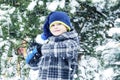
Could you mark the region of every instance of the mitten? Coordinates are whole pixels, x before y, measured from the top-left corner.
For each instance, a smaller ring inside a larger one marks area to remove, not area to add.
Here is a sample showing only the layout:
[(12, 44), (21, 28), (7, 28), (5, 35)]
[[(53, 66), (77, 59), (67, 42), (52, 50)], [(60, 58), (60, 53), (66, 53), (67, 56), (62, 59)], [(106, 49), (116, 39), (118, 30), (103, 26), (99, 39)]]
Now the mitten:
[(42, 56), (41, 51), (41, 46), (43, 46), (37, 43), (34, 43), (34, 42), (30, 44), (30, 46), (27, 51), (28, 55), (27, 54), (25, 61), (26, 59), (26, 63), (33, 67), (33, 66), (37, 66), (37, 62), (38, 63), (41, 56)]
[(38, 61), (39, 62), (41, 55), (42, 57), (41, 48), (42, 44), (46, 43), (48, 41), (47, 38), (43, 32), (42, 34), (39, 34), (35, 39), (35, 43), (34, 41), (30, 44), (27, 52), (28, 54), (26, 58), (26, 63), (30, 65), (32, 67), (37, 66)]

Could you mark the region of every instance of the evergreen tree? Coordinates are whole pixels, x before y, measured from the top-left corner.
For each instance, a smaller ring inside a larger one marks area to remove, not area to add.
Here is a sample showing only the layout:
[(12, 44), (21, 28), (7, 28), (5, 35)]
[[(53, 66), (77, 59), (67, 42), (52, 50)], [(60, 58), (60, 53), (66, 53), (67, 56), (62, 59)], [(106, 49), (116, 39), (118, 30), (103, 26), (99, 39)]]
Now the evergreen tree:
[[(0, 50), (0, 77), (6, 76), (4, 78), (8, 79), (14, 77), (16, 74), (20, 76), (15, 78), (26, 79), (27, 79), (29, 75), (29, 69), (25, 64), (23, 55), (19, 54), (18, 53), (18, 48), (22, 46), (22, 47), (27, 47), (29, 42), (31, 40), (36, 37), (36, 35), (42, 32), (42, 30), (41, 30), (45, 17), (49, 14), (47, 13), (51, 12), (47, 7), (47, 3), (49, 2), (50, 3), (54, 1), (55, 0), (42, 0), (44, 1), (36, 0), (37, 1), (31, 0), (0, 0), (0, 11), (3, 11), (4, 14), (0, 13), (0, 18), (1, 16), (0, 23), (0, 45), (1, 43)], [(70, 15), (73, 25), (79, 34), (80, 38), (81, 45), (80, 46), (80, 56), (82, 55), (86, 57), (82, 58), (81, 58), (78, 73), (79, 74), (77, 80), (85, 80), (90, 79), (94, 80), (96, 79), (94, 74), (99, 74), (100, 76), (100, 70), (104, 69), (106, 70), (109, 66), (116, 70), (119, 69), (119, 65), (114, 65), (106, 64), (105, 61), (105, 56), (103, 56), (105, 49), (102, 53), (101, 51), (96, 52), (96, 47), (100, 46), (101, 45), (106, 45), (107, 41), (110, 39), (117, 41), (119, 41), (119, 39), (118, 34), (116, 37), (110, 36), (106, 33), (110, 28), (114, 27), (114, 22), (116, 18), (120, 18), (120, 14), (119, 10), (120, 10), (119, 4), (120, 6), (120, 1), (118, 0), (113, 4), (112, 0), (105, 0), (104, 3), (103, 2), (93, 3), (93, 0), (88, 0), (84, 1), (80, 0), (76, 0), (76, 4), (77, 2), (79, 4), (74, 6), (70, 5), (73, 4), (70, 0), (65, 0), (65, 4), (64, 8), (61, 8), (58, 4), (57, 10), (61, 10), (66, 12)], [(110, 50), (114, 50), (114, 54), (113, 52), (109, 57), (110, 58), (112, 57), (119, 61), (119, 50), (117, 51), (113, 48)], [(36, 5), (32, 8), (34, 9), (29, 10), (28, 7), (32, 2)], [(115, 75), (114, 77), (113, 75), (113, 80), (116, 80), (120, 78), (120, 75)], [(87, 62), (89, 62), (96, 61), (96, 63), (97, 69), (92, 63), (88, 64)], [(26, 40), (27, 44), (27, 45), (23, 46), (22, 41)], [(86, 62), (87, 63), (85, 65), (81, 64), (82, 60)], [(70, 10), (75, 9), (74, 13)], [(101, 4), (104, 4), (103, 8), (102, 9)], [(11, 72), (10, 71), (11, 69), (15, 70)], [(119, 74), (119, 71), (115, 73)], [(30, 40), (29, 40), (26, 38), (30, 38)], [(59, 2), (62, 0), (58, 0)], [(85, 68), (81, 67), (84, 66)], [(119, 49), (119, 48), (120, 47), (116, 48)], [(106, 60), (109, 61), (109, 59)], [(84, 69), (84, 74), (83, 72)]]

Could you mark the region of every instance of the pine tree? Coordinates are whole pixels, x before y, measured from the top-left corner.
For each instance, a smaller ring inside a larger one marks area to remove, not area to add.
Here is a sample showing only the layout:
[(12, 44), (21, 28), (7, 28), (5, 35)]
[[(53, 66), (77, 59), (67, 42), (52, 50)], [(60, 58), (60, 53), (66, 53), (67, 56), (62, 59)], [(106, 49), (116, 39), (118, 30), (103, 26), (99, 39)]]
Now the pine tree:
[[(5, 43), (0, 46), (0, 77), (5, 77), (6, 79), (11, 78), (17, 75), (19, 75), (19, 77), (17, 78), (26, 79), (29, 77), (29, 69), (25, 64), (23, 55), (19, 54), (18, 53), (18, 48), (22, 46), (22, 42), (25, 40), (27, 43), (25, 47), (27, 47), (30, 40), (32, 40), (38, 34), (42, 32), (41, 28), (44, 22), (44, 19), (51, 11), (47, 9), (47, 2), (51, 2), (54, 0), (48, 0), (40, 1), (44, 3), (43, 4), (39, 4), (40, 0), (36, 0), (36, 4), (32, 11), (27, 9), (27, 8), (32, 1), (33, 0), (0, 0), (1, 6), (0, 5), (0, 10), (7, 12), (4, 14), (0, 15), (1, 19), (0, 20), (0, 43)], [(101, 73), (99, 71), (104, 69), (106, 70), (108, 66), (111, 66), (114, 70), (119, 69), (119, 65), (111, 65), (105, 64), (104, 56), (102, 54), (105, 50), (103, 52), (99, 51), (97, 53), (95, 48), (99, 45), (105, 45), (105, 44), (108, 39), (112, 39), (114, 38), (110, 36), (109, 37), (106, 31), (107, 31), (112, 27), (114, 27), (114, 21), (116, 18), (120, 18), (119, 6), (120, 2), (119, 0), (116, 1), (116, 3), (112, 4), (111, 0), (105, 0), (105, 4), (103, 7), (105, 8), (101, 8), (99, 5), (103, 3), (93, 3), (92, 0), (87, 0), (84, 2), (80, 0), (76, 0), (76, 2), (80, 5), (78, 6), (74, 6), (75, 11), (73, 14), (71, 11), (73, 8), (73, 6), (69, 4), (72, 2), (69, 0), (65, 0), (65, 4), (64, 8), (59, 7), (58, 5), (57, 10), (61, 10), (66, 12), (70, 15), (73, 25), (79, 34), (80, 38), (80, 56), (82, 55), (86, 57), (82, 58), (84, 57), (81, 58), (78, 72), (79, 76), (76, 80), (89, 79), (90, 79), (94, 80), (95, 75), (93, 74), (97, 74)], [(116, 55), (110, 56), (112, 57), (116, 56), (116, 58), (119, 62), (119, 53), (114, 54)], [(88, 64), (87, 62), (89, 62), (96, 61), (96, 63), (97, 69), (92, 63)], [(119, 79), (120, 75), (113, 76), (113, 80)], [(85, 68), (82, 67), (82, 60), (86, 62)], [(117, 35), (114, 39), (116, 38), (117, 41), (119, 41), (119, 37)], [(11, 69), (15, 70), (12, 72), (6, 71), (9, 70)], [(27, 38), (31, 38), (28, 41)], [(83, 73), (82, 70), (86, 71)], [(10, 12), (10, 10), (12, 11), (14, 12)], [(85, 74), (87, 75), (82, 76)], [(57, 0), (60, 1), (62, 0)]]

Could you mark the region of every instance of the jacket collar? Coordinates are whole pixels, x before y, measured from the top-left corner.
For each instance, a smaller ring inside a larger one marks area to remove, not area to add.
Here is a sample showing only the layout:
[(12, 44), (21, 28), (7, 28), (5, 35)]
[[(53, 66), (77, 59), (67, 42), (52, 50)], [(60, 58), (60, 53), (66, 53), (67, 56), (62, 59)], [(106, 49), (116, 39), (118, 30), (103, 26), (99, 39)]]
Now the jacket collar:
[(78, 36), (78, 35), (75, 30), (73, 30), (69, 32), (66, 32), (58, 36), (51, 36), (49, 39), (49, 41), (54, 42), (62, 41), (70, 39), (75, 40)]

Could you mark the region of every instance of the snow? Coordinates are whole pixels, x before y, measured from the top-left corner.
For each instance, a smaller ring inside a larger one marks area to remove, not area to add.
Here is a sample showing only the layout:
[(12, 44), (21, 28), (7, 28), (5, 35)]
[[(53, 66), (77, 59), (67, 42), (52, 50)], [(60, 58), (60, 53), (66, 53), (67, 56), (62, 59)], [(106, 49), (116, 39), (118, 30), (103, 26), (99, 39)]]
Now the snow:
[[(57, 1), (59, 0), (55, 0), (52, 2), (47, 2), (47, 6), (48, 10), (53, 11), (55, 11), (59, 5), (60, 8), (64, 8), (65, 4), (65, 0)], [(33, 0), (29, 5), (27, 8), (27, 10), (31, 11), (32, 10), (33, 10), (36, 5), (37, 0), (33, 1), (35, 0)], [(43, 1), (39, 1), (38, 3), (39, 5), (43, 5)]]
[(65, 6), (65, 0), (61, 0), (60, 2), (59, 0), (59, 6), (60, 8), (64, 8)]
[(0, 10), (0, 15), (2, 15), (7, 14), (7, 11)]
[(9, 5), (7, 6), (2, 4), (1, 6), (2, 8), (6, 8), (6, 10), (1, 10), (0, 8), (0, 16), (3, 15), (11, 14), (15, 11), (15, 7), (12, 7), (12, 9)]
[(33, 0), (29, 5), (27, 8), (27, 10), (32, 11), (34, 8), (36, 4), (36, 1)]
[(52, 2), (47, 2), (47, 6), (48, 10), (53, 11), (55, 11), (58, 7), (59, 5), (60, 8), (64, 8), (65, 6), (65, 0), (57, 1), (59, 0), (55, 0)]
[[(31, 69), (29, 73), (31, 74), (29, 74), (30, 78), (30, 80), (37, 80), (39, 72), (38, 70), (33, 70)], [(32, 76), (34, 75), (34, 77), (31, 77)]]
[(102, 71), (102, 73), (104, 76), (105, 77), (101, 79), (103, 80), (112, 80), (111, 76), (113, 76), (115, 74), (113, 68), (109, 68), (107, 69)]
[(39, 1), (38, 3), (39, 5), (43, 5), (44, 4), (43, 1)]
[(107, 31), (108, 35), (112, 37), (114, 34), (120, 34), (120, 28), (114, 27), (115, 28), (111, 28), (109, 29), (111, 30)]
[(114, 26), (120, 28), (120, 18), (117, 18), (114, 22)]
[[(96, 47), (96, 51), (105, 51), (103, 50), (108, 49), (117, 48), (120, 44), (119, 42), (111, 41), (110, 41), (104, 45), (100, 45)], [(112, 46), (111, 47), (111, 45), (112, 45)]]
[[(94, 77), (94, 80), (112, 80), (112, 77), (118, 73), (115, 74), (114, 70), (115, 69), (111, 67), (107, 68), (101, 68), (100, 63), (98, 62), (100, 62), (97, 58), (88, 56), (82, 56), (81, 61), (79, 63), (80, 67), (79, 65), (79, 70), (81, 70), (81, 73), (78, 75), (81, 76), (81, 80), (83, 79), (83, 80), (87, 79), (90, 80), (90, 78)], [(96, 53), (96, 55), (99, 51), (100, 53), (104, 59), (106, 59), (105, 65), (108, 65), (109, 63), (109, 59), (107, 58), (109, 58), (113, 59), (114, 62), (114, 56), (112, 57), (111, 57), (112, 55), (111, 54), (119, 54), (120, 43), (113, 40), (109, 40), (103, 45), (98, 45), (95, 49)], [(9, 15), (13, 13), (15, 10), (15, 8), (13, 7), (8, 6), (4, 5), (0, 5), (5, 8), (10, 8), (7, 10), (1, 10), (0, 8), (0, 21), (5, 20), (7, 20), (8, 21), (3, 24), (8, 25), (12, 22), (11, 21), (10, 16)], [(62, 8), (64, 8), (65, 4), (65, 0), (57, 1), (59, 0), (54, 0), (54, 1), (50, 3), (50, 2), (47, 3), (47, 7), (50, 11), (54, 11), (56, 10), (58, 6)], [(120, 28), (118, 27), (113, 27), (115, 28), (110, 28), (107, 32), (108, 35), (112, 37), (113, 37), (114, 34), (120, 34)], [(34, 71), (35, 70), (30, 70), (29, 74), (30, 80), (34, 80), (37, 79), (38, 75), (38, 70)], [(76, 11), (75, 7), (80, 5), (75, 1), (77, 0), (71, 0), (70, 6), (71, 4), (72, 6), (71, 5), (72, 10), (71, 8), (71, 13), (74, 13)], [(4, 75), (2, 75), (0, 80), (20, 80), (20, 76), (15, 75), (15, 76), (11, 78), (10, 77), (6, 77), (5, 79)], [(36, 4), (36, 1), (38, 0), (32, 0), (32, 1), (27, 8), (27, 10), (31, 11), (32, 10), (33, 10)], [(6, 70), (9, 69), (7, 70), (11, 73), (15, 71), (12, 70), (15, 70), (15, 66), (11, 65), (9, 63), (7, 64), (11, 66), (8, 68), (6, 69), (6, 68), (2, 70), (2, 73), (6, 72)], [(0, 49), (4, 44), (8, 44), (5, 48), (7, 53), (7, 49), (8, 50), (10, 45), (9, 44), (9, 42), (5, 41), (2, 41), (2, 39), (0, 39)], [(6, 61), (4, 60), (7, 59), (7, 54), (5, 53), (1, 53), (5, 55), (2, 56), (2, 64)], [(16, 61), (17, 57), (17, 56), (14, 55), (14, 58), (12, 58), (11, 63), (14, 63)], [(120, 62), (118, 61), (117, 61), (112, 64), (116, 65), (120, 65)], [(94, 4), (96, 2), (103, 1), (105, 0), (93, 0)], [(0, 25), (0, 35), (2, 35), (2, 28)], [(120, 19), (116, 19), (115, 22), (120, 23)], [(23, 31), (23, 28), (22, 28), (24, 25), (25, 24), (21, 25), (21, 27), (20, 31)], [(20, 16), (18, 16), (19, 21), (22, 22), (22, 20)], [(40, 19), (44, 21), (45, 17), (46, 16), (41, 17)], [(39, 4), (42, 5), (43, 5), (43, 1), (39, 1)], [(18, 41), (14, 40), (12, 41), (15, 43)], [(118, 49), (117, 52), (118, 53), (116, 53), (116, 49)], [(28, 68), (27, 66), (24, 67)], [(5, 67), (4, 66), (4, 65), (1, 66)], [(34, 76), (34, 77), (31, 76), (35, 75)], [(74, 76), (77, 77), (77, 75)], [(81, 0), (84, 1), (86, 0)], [(108, 50), (109, 49), (111, 50)]]
[[(102, 2), (104, 2), (104, 0), (92, 0), (93, 3)], [(118, 0), (111, 0), (112, 2), (116, 2)]]
[(15, 7), (13, 7), (13, 8), (8, 10), (8, 13), (11, 14), (15, 11)]
[(59, 2), (55, 0), (56, 1), (50, 2), (48, 2), (47, 5), (48, 10), (53, 11), (55, 11), (57, 8), (59, 4)]
[(120, 18), (117, 18), (115, 21), (115, 23), (119, 22), (120, 24)]
[(69, 4), (71, 8), (70, 12), (73, 13), (77, 10), (76, 9), (75, 7), (79, 6), (79, 3), (75, 0), (71, 0), (70, 4)]

